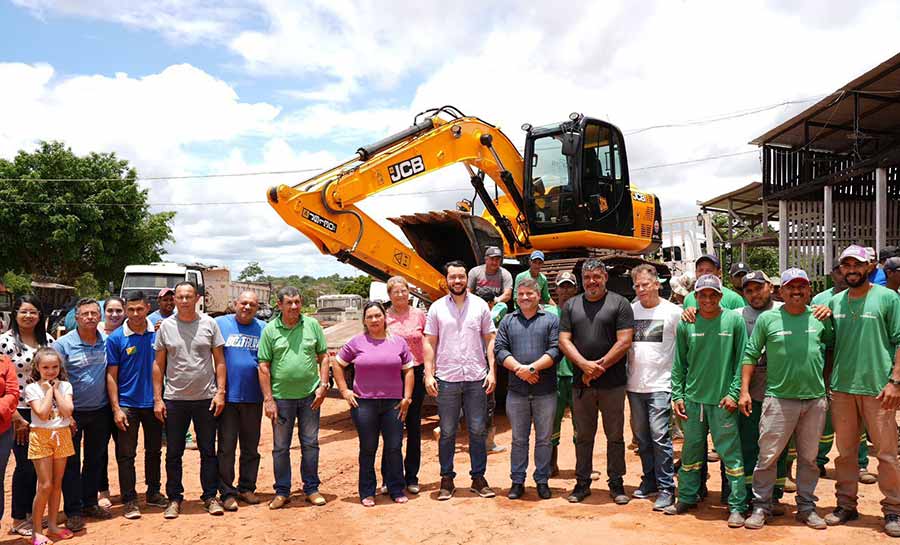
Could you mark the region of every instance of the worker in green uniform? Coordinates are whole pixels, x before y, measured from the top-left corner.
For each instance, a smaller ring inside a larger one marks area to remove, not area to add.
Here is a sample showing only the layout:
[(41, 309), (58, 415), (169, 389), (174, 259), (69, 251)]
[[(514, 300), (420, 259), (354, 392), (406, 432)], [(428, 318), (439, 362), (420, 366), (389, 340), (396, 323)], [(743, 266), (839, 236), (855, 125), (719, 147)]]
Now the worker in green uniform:
[[(695, 261), (695, 272), (697, 278), (704, 275), (712, 275), (721, 279), (722, 274), (721, 265), (718, 257), (712, 254), (708, 254), (702, 256)], [(722, 309), (738, 309), (744, 307), (746, 303), (743, 297), (736, 292), (726, 287), (722, 286), (722, 295), (720, 305)], [(686, 297), (683, 306), (686, 309), (698, 307), (696, 296), (696, 285), (695, 290)]]
[[(519, 284), (524, 278), (532, 278), (538, 283), (540, 290), (540, 303), (543, 305), (553, 305), (555, 304), (551, 298), (548, 281), (546, 277), (541, 271), (545, 256), (543, 252), (539, 250), (535, 250), (530, 254), (529, 261), (529, 269), (518, 274), (515, 278), (514, 282), (513, 293), (515, 294)], [(514, 296), (513, 298), (513, 308), (515, 309)], [(558, 307), (563, 307), (561, 302)]]
[(714, 445), (724, 465), (726, 476), (731, 485), (728, 525), (734, 528), (744, 526), (743, 512), (746, 506), (746, 493), (738, 423), (737, 405), (740, 389), (740, 366), (747, 335), (743, 320), (739, 314), (719, 306), (724, 294), (719, 276), (708, 274), (698, 278), (694, 292), (699, 309), (695, 323), (680, 322), (677, 329), (675, 358), (672, 369), (672, 389), (673, 411), (683, 421), (684, 435), (678, 486), (678, 501), (664, 510), (667, 515), (682, 514), (697, 506), (701, 482), (700, 471), (707, 445), (707, 434), (711, 433)]
[[(551, 441), (552, 445), (551, 464), (551, 478), (559, 475), (558, 458), (558, 448), (560, 441), (562, 421), (567, 407), (572, 412), (573, 388), (572, 384), (573, 376), (572, 364), (564, 356), (557, 366), (557, 404)], [(556, 276), (556, 296), (560, 306), (545, 306), (544, 310), (559, 316), (559, 309), (572, 297), (577, 294), (577, 284), (575, 274), (564, 270)], [(572, 421), (573, 429), (573, 443), (577, 437), (574, 417)]]

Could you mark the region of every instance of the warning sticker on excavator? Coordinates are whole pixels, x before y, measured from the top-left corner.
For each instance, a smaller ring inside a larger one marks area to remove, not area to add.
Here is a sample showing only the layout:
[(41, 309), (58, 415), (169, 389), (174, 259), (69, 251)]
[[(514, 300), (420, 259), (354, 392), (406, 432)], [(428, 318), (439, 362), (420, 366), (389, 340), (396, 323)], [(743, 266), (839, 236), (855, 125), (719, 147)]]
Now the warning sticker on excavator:
[(302, 217), (307, 220), (313, 223), (334, 233), (337, 231), (337, 227), (335, 223), (305, 208), (302, 211)]
[(388, 166), (388, 170), (392, 183), (398, 182), (426, 171), (422, 156), (419, 155), (392, 165)]
[(405, 268), (408, 268), (410, 261), (410, 255), (401, 251), (395, 250), (393, 257), (395, 263)]

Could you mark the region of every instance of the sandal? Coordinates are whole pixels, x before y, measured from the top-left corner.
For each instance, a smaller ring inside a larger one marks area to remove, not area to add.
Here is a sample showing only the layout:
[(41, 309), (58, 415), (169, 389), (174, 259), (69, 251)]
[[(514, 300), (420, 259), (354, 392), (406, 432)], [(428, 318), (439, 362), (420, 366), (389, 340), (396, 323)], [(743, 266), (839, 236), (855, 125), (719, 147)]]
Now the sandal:
[(33, 528), (32, 524), (31, 519), (27, 519), (14, 523), (11, 527), (9, 533), (18, 535), (22, 537), (31, 537), (33, 533)]
[(55, 532), (51, 531), (46, 532), (46, 536), (56, 541), (65, 540), (70, 539), (74, 537), (74, 533), (70, 529), (66, 528), (62, 528)]
[(47, 537), (43, 535), (39, 534), (35, 534), (32, 538), (32, 545), (52, 545), (55, 543)]
[(408, 502), (408, 497), (404, 495), (402, 495), (392, 498), (394, 502), (400, 504), (404, 504)]
[(361, 500), (361, 504), (365, 507), (374, 507), (376, 504), (374, 497), (369, 496), (369, 497), (364, 498)]

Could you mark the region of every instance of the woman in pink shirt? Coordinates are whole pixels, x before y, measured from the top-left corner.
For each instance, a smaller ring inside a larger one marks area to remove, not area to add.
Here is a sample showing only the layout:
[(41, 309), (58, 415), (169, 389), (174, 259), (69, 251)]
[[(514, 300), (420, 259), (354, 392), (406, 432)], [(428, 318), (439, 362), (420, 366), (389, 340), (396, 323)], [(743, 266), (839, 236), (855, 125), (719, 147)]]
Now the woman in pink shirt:
[(387, 328), (390, 334), (401, 337), (405, 340), (414, 359), (413, 368), (414, 385), (411, 404), (408, 410), (406, 421), (407, 440), (404, 461), (404, 477), (407, 491), (417, 495), (421, 489), (417, 478), (421, 462), (421, 415), (423, 402), (425, 397), (424, 376), (424, 366), (425, 354), (433, 352), (431, 345), (424, 341), (425, 312), (410, 305), (410, 294), (409, 285), (403, 276), (394, 276), (387, 281), (387, 289), (391, 304), (386, 314)]
[[(351, 415), (358, 432), (360, 444), (359, 461), (359, 492), (362, 504), (367, 507), (374, 507), (376, 487), (375, 458), (380, 437), (384, 438), (382, 477), (394, 502), (407, 503), (407, 497), (404, 492), (402, 448), (403, 423), (412, 400), (413, 384), (413, 358), (403, 337), (388, 334), (386, 327), (384, 306), (378, 301), (368, 303), (363, 310), (364, 332), (352, 338), (340, 351), (333, 366), (334, 377), (340, 392), (351, 408)], [(342, 368), (354, 364), (354, 382), (352, 391), (348, 387)]]

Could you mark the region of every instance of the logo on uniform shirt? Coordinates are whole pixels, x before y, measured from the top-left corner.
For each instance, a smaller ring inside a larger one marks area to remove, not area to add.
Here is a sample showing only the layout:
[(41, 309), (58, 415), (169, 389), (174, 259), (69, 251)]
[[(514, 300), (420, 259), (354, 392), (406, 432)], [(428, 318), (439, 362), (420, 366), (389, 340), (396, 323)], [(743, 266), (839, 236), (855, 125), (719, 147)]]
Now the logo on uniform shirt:
[(717, 336), (727, 337), (731, 337), (733, 336), (731, 332), (721, 332), (717, 334), (719, 335)]
[(784, 331), (778, 331), (773, 334), (776, 336), (785, 336), (792, 335), (792, 331), (786, 330), (782, 330)]
[(230, 334), (226, 340), (225, 347), (243, 349), (254, 351), (258, 349), (259, 337), (237, 333), (237, 334)]
[(130, 346), (126, 348), (126, 354), (130, 356), (134, 355), (137, 351), (137, 346)]
[(699, 333), (693, 333), (692, 332), (691, 337), (704, 337), (705, 335), (705, 333), (701, 333), (703, 332)]
[(664, 324), (664, 320), (639, 319), (634, 321), (634, 331), (633, 342), (648, 342), (663, 343)]

